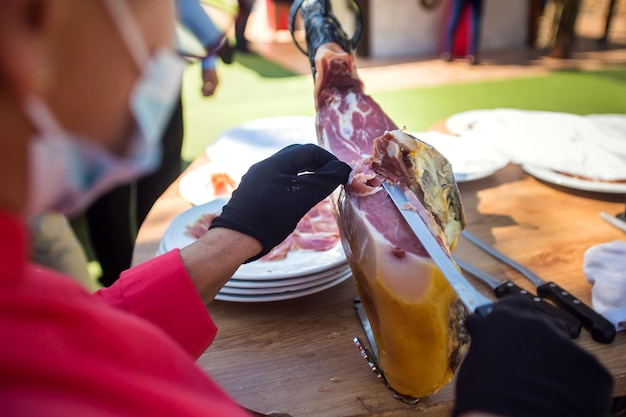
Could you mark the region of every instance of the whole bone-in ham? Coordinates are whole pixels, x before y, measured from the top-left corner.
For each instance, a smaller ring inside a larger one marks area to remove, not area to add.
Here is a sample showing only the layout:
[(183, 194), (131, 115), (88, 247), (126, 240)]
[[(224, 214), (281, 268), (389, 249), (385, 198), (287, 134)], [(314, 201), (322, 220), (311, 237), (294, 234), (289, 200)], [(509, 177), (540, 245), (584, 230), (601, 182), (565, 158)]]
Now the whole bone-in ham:
[[(468, 339), (462, 324), (466, 313), (455, 293), (403, 219), (379, 183), (383, 177), (405, 185), (417, 194), (415, 209), (424, 217), (428, 217), (440, 242), (452, 250), (463, 227), (464, 222), (457, 190), (451, 171), (442, 177), (443, 158), (425, 144), (400, 131), (377, 104), (365, 92), (355, 70), (353, 57), (347, 53), (322, 46), (316, 54), (316, 88), (317, 124), (319, 143), (354, 168), (351, 182), (339, 197), (337, 219), (344, 248), (355, 279), (357, 290), (373, 329), (379, 352), (379, 362), (389, 384), (399, 393), (417, 398), (434, 394), (450, 381), (464, 354)], [(412, 153), (405, 144), (415, 143)], [(422, 169), (421, 173), (406, 173)]]
[(307, 44), (315, 81), (316, 124), (319, 144), (353, 167), (350, 181), (336, 201), (336, 216), (344, 249), (355, 279), (357, 291), (371, 323), (379, 353), (379, 363), (390, 386), (398, 393), (417, 398), (433, 394), (449, 382), (462, 358), (469, 340), (462, 323), (467, 313), (452, 288), (436, 266), (380, 185), (385, 178), (397, 183), (416, 194), (412, 206), (425, 220), (441, 244), (452, 250), (464, 225), (464, 219), (458, 190), (448, 162), (433, 148), (400, 130), (373, 99), (364, 93), (348, 43), (336, 20), (329, 12), (329, 2), (322, 0), (305, 0), (301, 6), (307, 37)]

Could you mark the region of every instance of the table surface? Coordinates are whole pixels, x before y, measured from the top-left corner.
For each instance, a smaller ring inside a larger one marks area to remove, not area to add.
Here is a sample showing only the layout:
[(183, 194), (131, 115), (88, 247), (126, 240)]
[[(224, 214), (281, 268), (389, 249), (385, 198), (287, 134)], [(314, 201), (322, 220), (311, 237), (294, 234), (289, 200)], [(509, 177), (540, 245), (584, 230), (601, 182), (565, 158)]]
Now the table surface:
[[(352, 303), (356, 294), (353, 281), (349, 279), (334, 287), (312, 295), (284, 301), (253, 303), (215, 301), (208, 308), (220, 330), (215, 341), (197, 363), (243, 406), (262, 412), (278, 411), (291, 413), (294, 417), (315, 416), (410, 416), (419, 412), (433, 416), (449, 416), (454, 395), (452, 382), (435, 394), (412, 406), (396, 400), (369, 368), (353, 343), (354, 336), (366, 340)], [(625, 234), (599, 217), (601, 210), (614, 215), (624, 209), (624, 195), (599, 194), (575, 191), (544, 183), (524, 173), (519, 166), (511, 164), (490, 177), (459, 184), (467, 220), (467, 229), (497, 249), (527, 266), (546, 280), (554, 280), (586, 303), (591, 303), (591, 288), (582, 271), (584, 253), (590, 246), (615, 240), (625, 240)], [(137, 264), (154, 256), (164, 231), (175, 216), (192, 206), (178, 192), (179, 177), (154, 205), (138, 234), (133, 263)], [(626, 333), (619, 333), (612, 345), (597, 344), (584, 329), (577, 343), (598, 357), (615, 377), (615, 396), (626, 396)], [(510, 279), (529, 290), (534, 289), (527, 280), (461, 238), (455, 255), (502, 279)], [(185, 172), (210, 162), (204, 153), (190, 165)], [(473, 281), (476, 287), (491, 298), (490, 289), (478, 281)]]

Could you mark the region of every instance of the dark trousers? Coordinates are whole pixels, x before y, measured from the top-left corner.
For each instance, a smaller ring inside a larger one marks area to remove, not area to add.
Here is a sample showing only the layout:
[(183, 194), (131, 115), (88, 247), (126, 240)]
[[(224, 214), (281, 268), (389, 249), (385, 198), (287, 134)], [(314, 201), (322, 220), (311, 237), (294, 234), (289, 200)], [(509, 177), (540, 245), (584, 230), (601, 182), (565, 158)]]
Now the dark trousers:
[(568, 55), (574, 42), (575, 36), (575, 27), (580, 5), (580, 0), (555, 0), (555, 4), (560, 6), (560, 15), (557, 23), (556, 24), (556, 31), (554, 45), (554, 49), (562, 53), (564, 57)]
[(451, 55), (452, 55), (452, 47), (455, 35), (463, 12), (466, 7), (471, 7), (471, 34), (469, 52), (470, 55), (477, 55), (480, 31), (480, 24), (482, 13), (483, 0), (454, 0), (451, 5), (451, 14), (447, 30), (445, 51)]
[(179, 100), (162, 139), (163, 158), (157, 171), (142, 178), (133, 183), (115, 188), (95, 201), (85, 213), (91, 246), (95, 256), (99, 262), (102, 270), (100, 281), (102, 285), (109, 286), (117, 280), (121, 272), (129, 268), (131, 264), (135, 239), (138, 229), (154, 203), (170, 184), (177, 178), (181, 171), (181, 153), (183, 133), (182, 101)]

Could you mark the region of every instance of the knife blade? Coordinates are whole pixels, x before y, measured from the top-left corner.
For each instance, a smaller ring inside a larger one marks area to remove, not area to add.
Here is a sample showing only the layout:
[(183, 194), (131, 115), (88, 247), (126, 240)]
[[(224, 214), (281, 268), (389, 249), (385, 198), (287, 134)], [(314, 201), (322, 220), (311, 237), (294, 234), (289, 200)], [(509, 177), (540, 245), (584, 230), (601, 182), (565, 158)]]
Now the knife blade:
[(510, 258), (483, 242), (478, 238), (466, 230), (461, 234), (471, 242), (493, 257), (510, 266), (519, 272), (536, 286), (538, 295), (543, 298), (547, 298), (566, 311), (578, 319), (586, 329), (590, 331), (592, 338), (598, 342), (607, 344), (612, 342), (615, 338), (616, 334), (615, 326), (603, 316), (584, 303), (554, 282), (547, 282), (529, 269)]
[(501, 280), (455, 257), (453, 257), (458, 266), (464, 271), (478, 278), (492, 288), (496, 297), (501, 298), (513, 295), (520, 295), (532, 302), (538, 308), (545, 313), (562, 322), (565, 326), (571, 339), (579, 337), (582, 326), (579, 320), (564, 310), (557, 307), (534, 294), (519, 286), (510, 280)]
[(475, 313), (481, 316), (485, 316), (489, 314), (493, 307), (493, 302), (474, 288), (465, 278), (453, 261), (451, 255), (437, 240), (430, 230), (425, 222), (416, 211), (400, 186), (384, 181), (382, 185), (399, 211), (419, 240), (434, 262), (455, 291), (461, 301), (471, 313)]

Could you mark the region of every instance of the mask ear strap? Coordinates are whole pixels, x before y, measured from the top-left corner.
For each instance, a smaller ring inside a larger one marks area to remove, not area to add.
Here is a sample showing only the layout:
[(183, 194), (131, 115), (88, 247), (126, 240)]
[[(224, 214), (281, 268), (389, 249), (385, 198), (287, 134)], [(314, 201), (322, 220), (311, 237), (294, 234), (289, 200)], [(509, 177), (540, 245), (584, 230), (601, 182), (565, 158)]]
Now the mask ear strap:
[(136, 23), (133, 17), (132, 12), (125, 0), (102, 0), (117, 28), (119, 33), (128, 49), (138, 69), (142, 69), (150, 57), (149, 51), (144, 41), (143, 36)]
[(36, 127), (39, 134), (47, 133), (51, 135), (45, 135), (53, 138), (57, 138), (62, 134), (63, 129), (54, 116), (49, 108), (40, 97), (31, 95), (25, 98), (22, 104), (24, 112), (32, 124)]

